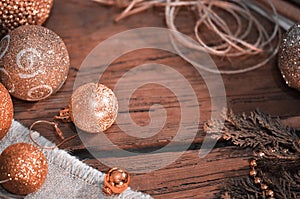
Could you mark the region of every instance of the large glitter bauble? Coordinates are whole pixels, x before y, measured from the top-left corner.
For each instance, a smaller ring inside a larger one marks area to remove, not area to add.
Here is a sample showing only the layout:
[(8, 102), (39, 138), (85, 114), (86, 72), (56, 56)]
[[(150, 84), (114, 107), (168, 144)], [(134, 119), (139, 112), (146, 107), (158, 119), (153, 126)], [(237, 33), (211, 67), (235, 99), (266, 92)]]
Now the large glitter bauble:
[(72, 93), (70, 104), (70, 116), (76, 127), (86, 132), (93, 133), (103, 132), (111, 126), (114, 122), (117, 116), (118, 110), (118, 103), (117, 99), (112, 90), (101, 84), (89, 83), (81, 86)]
[(11, 125), (13, 117), (13, 104), (10, 96), (8, 92), (4, 86), (0, 83), (0, 140), (6, 135)]
[(29, 25), (31, 26), (22, 26), (14, 30), (8, 35), (3, 40), (8, 46), (6, 51), (2, 52), (4, 55), (2, 59), (2, 67), (0, 71), (1, 75), (1, 80), (4, 85), (14, 97), (24, 100), (31, 101), (37, 101), (48, 97), (59, 89), (63, 84), (67, 77), (70, 63), (67, 49), (61, 38), (52, 31), (41, 26)]
[(281, 71), (283, 77), (288, 85), (289, 86), (296, 89), (300, 91), (300, 24), (294, 24), (286, 33), (282, 41), (279, 52), (278, 61), (279, 67)]
[(47, 161), (43, 153), (36, 147), (30, 144), (26, 143), (18, 143), (9, 146), (4, 150), (0, 156), (0, 181), (8, 181), (1, 184), (6, 190), (12, 193), (20, 195), (26, 195), (30, 193), (34, 192), (40, 188), (44, 182), (46, 178), (48, 170), (48, 166)]
[(20, 26), (25, 25), (41, 25), (45, 22), (48, 17), (50, 13), (51, 8), (53, 4), (53, 0), (0, 0), (0, 39), (10, 31)]

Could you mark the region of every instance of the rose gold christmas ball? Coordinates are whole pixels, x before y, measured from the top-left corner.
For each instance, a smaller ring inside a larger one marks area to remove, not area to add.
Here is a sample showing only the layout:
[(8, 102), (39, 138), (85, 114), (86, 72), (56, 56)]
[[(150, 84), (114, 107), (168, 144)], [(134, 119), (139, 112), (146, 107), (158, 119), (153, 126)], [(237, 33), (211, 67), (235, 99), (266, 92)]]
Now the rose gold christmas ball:
[(296, 24), (294, 24), (285, 34), (283, 39), (281, 43), (278, 55), (278, 66), (285, 81), (288, 86), (296, 89), (300, 92), (300, 23)]
[(8, 92), (4, 86), (0, 83), (0, 140), (5, 136), (9, 129), (11, 125), (13, 117), (13, 104), (10, 96)]
[(111, 168), (107, 173), (104, 178), (104, 184), (103, 191), (108, 195), (115, 194), (119, 194), (126, 190), (128, 188), (130, 181), (130, 176), (128, 172), (119, 168)]
[(26, 195), (30, 193), (34, 192), (40, 188), (44, 182), (46, 178), (48, 170), (48, 165), (45, 157), (43, 153), (39, 149), (32, 145), (27, 143), (18, 143), (9, 146), (4, 150), (0, 156), (0, 180), (3, 181), (9, 180), (1, 184), (6, 190), (12, 193), (20, 195)]
[(0, 38), (6, 34), (10, 31), (20, 26), (25, 25), (41, 25), (45, 22), (48, 17), (50, 13), (51, 8), (53, 4), (53, 0), (1, 0), (0, 3)]
[(111, 126), (114, 122), (117, 116), (118, 110), (118, 103), (117, 99), (112, 90), (101, 84), (89, 83), (81, 86), (72, 93), (70, 104), (70, 116), (76, 127), (86, 132), (93, 133), (103, 132)]
[(12, 31), (5, 40), (8, 46), (7, 50), (4, 54), (2, 61), (3, 68), (0, 71), (1, 80), (4, 85), (14, 97), (24, 100), (31, 101), (38, 101), (46, 98), (57, 91), (63, 84), (67, 77), (70, 63), (67, 49), (61, 38), (52, 31), (44, 27), (31, 25), (29, 26), (22, 26)]

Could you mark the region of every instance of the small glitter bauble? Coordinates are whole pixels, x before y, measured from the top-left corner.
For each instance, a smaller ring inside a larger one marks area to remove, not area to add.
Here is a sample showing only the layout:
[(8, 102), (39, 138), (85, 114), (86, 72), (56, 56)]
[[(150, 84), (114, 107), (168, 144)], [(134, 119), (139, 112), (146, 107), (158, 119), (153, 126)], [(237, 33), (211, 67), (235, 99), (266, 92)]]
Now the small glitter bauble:
[(9, 129), (11, 125), (13, 117), (13, 104), (10, 96), (8, 92), (4, 86), (0, 83), (0, 123), (0, 140), (5, 136)]
[(20, 26), (25, 25), (41, 25), (45, 22), (48, 17), (50, 13), (51, 8), (53, 4), (53, 0), (0, 0), (0, 38), (2, 38), (7, 32), (12, 30)]
[(7, 50), (4, 54), (2, 61), (3, 68), (1, 68), (1, 80), (4, 85), (14, 97), (24, 100), (31, 101), (37, 101), (48, 97), (59, 89), (63, 84), (67, 77), (70, 63), (67, 49), (61, 38), (52, 31), (41, 26), (35, 26), (32, 25), (28, 26), (22, 26), (14, 30), (4, 38), (8, 38), (4, 40), (8, 46)]
[(295, 24), (287, 31), (282, 41), (279, 52), (278, 63), (283, 77), (288, 85), (289, 86), (296, 89), (300, 91), (300, 24)]
[(36, 147), (30, 144), (26, 143), (18, 143), (9, 146), (4, 150), (0, 156), (0, 181), (7, 181), (1, 184), (6, 190), (12, 193), (20, 195), (26, 195), (30, 193), (34, 192), (40, 188), (44, 182), (46, 178), (48, 170), (48, 165), (45, 157), (43, 153)]
[(93, 133), (103, 132), (111, 126), (114, 122), (117, 116), (118, 110), (118, 103), (117, 99), (112, 90), (101, 84), (89, 83), (81, 86), (73, 92), (70, 102), (70, 116), (76, 127), (86, 132)]
[(107, 194), (108, 195), (115, 194), (119, 194), (126, 190), (128, 188), (130, 181), (130, 177), (129, 173), (119, 168), (111, 168), (107, 173), (104, 178), (104, 181), (103, 192)]

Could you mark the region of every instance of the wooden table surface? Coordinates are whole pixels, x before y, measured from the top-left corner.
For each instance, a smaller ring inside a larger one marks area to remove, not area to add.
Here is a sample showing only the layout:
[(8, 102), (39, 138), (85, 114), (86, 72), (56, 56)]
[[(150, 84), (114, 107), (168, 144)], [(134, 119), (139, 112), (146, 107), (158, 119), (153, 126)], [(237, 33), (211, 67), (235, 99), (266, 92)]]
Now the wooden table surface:
[[(248, 155), (240, 152), (234, 147), (219, 143), (215, 147), (205, 158), (199, 158), (198, 153), (203, 139), (203, 131), (200, 125), (210, 118), (210, 98), (204, 82), (200, 75), (186, 62), (171, 53), (149, 49), (144, 49), (126, 54), (116, 60), (102, 76), (101, 82), (112, 88), (123, 74), (133, 67), (144, 63), (155, 62), (171, 66), (181, 73), (190, 83), (196, 94), (200, 105), (200, 123), (195, 140), (189, 149), (182, 154), (177, 160), (166, 167), (152, 172), (133, 174), (131, 185), (133, 189), (150, 194), (155, 198), (212, 198), (224, 181), (234, 176), (247, 175), (248, 169)], [(70, 97), (73, 91), (73, 85), (76, 74), (83, 60), (97, 44), (115, 34), (130, 29), (142, 27), (165, 27), (163, 12), (159, 9), (151, 9), (143, 13), (125, 19), (115, 24), (112, 19), (121, 11), (116, 8), (102, 6), (89, 0), (55, 0), (51, 15), (45, 25), (57, 33), (65, 42), (69, 52), (71, 62), (71, 66), (68, 78), (64, 85), (58, 92), (47, 99), (33, 103), (13, 99), (15, 108), (15, 119), (28, 127), (36, 120), (51, 120), (60, 110), (68, 105)], [(236, 113), (248, 113), (258, 108), (264, 112), (284, 119), (300, 115), (300, 93), (295, 90), (288, 88), (284, 82), (276, 65), (276, 60), (274, 59), (259, 69), (248, 73), (233, 75), (223, 75), (228, 107)], [(162, 147), (171, 142), (180, 120), (180, 108), (175, 96), (170, 90), (158, 85), (152, 84), (141, 87), (134, 93), (130, 102), (130, 115), (137, 124), (142, 126), (148, 124), (150, 120), (148, 108), (155, 103), (159, 103), (165, 108), (167, 115), (166, 124), (161, 132), (150, 138), (144, 139), (131, 137), (122, 132), (118, 126), (114, 125), (106, 131), (108, 138), (119, 147), (128, 150), (138, 152), (134, 158), (144, 160), (145, 167), (152, 168), (147, 163), (147, 151), (152, 151)], [(61, 147), (91, 166), (105, 172), (109, 168), (95, 159), (85, 148), (78, 136)], [(61, 123), (60, 125), (66, 137), (76, 134), (76, 129), (72, 123)], [(185, 33), (192, 33), (188, 28), (193, 26), (193, 18), (185, 18), (190, 20), (179, 20)], [(42, 135), (58, 144), (59, 140), (51, 130), (42, 131)], [(176, 155), (182, 152), (175, 149), (160, 155)], [(118, 166), (118, 157), (112, 157)], [(175, 80), (174, 84), (181, 84)]]

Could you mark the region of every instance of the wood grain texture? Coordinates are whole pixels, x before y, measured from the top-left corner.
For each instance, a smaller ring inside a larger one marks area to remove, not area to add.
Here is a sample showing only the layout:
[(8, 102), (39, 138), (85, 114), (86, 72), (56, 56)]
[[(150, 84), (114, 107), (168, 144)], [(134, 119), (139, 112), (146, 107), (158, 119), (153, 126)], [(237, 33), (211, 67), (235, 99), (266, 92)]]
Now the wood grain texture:
[[(197, 133), (192, 145), (178, 159), (168, 166), (152, 172), (134, 174), (132, 180), (132, 188), (141, 191), (151, 194), (156, 198), (212, 198), (224, 181), (232, 176), (247, 175), (247, 164), (248, 154), (238, 152), (236, 148), (219, 143), (209, 155), (202, 159), (198, 156), (204, 136), (201, 124), (211, 117), (211, 102), (207, 87), (203, 79), (191, 65), (172, 53), (151, 49), (144, 49), (126, 54), (114, 61), (101, 77), (101, 82), (112, 88), (123, 75), (135, 66), (146, 63), (157, 63), (172, 66), (189, 81), (196, 94), (200, 110), (200, 125), (194, 129)], [(117, 33), (134, 28), (145, 27), (165, 27), (163, 13), (159, 10), (152, 9), (116, 23), (112, 22), (114, 17), (121, 11), (116, 8), (105, 7), (91, 1), (69, 0), (56, 0), (50, 17), (45, 26), (56, 32), (64, 41), (69, 51), (71, 62), (71, 67), (68, 78), (61, 90), (47, 99), (34, 103), (26, 102), (14, 99), (15, 119), (27, 126), (37, 120), (52, 120), (53, 116), (58, 114), (59, 110), (67, 106), (72, 93), (74, 80), (82, 62), (92, 49), (102, 41)], [(300, 93), (286, 86), (276, 65), (276, 59), (257, 70), (243, 74), (235, 75), (222, 75), (226, 91), (227, 106), (236, 113), (249, 112), (258, 108), (264, 112), (284, 119), (299, 116), (300, 110)], [(149, 110), (152, 105), (158, 103), (165, 108), (167, 117), (165, 126), (160, 132), (149, 138), (143, 139), (126, 135), (117, 125), (113, 125), (106, 133), (107, 137), (117, 146), (137, 153), (132, 160), (141, 160), (141, 167), (152, 169), (147, 160), (147, 153), (163, 147), (171, 142), (176, 133), (180, 119), (180, 107), (176, 96), (170, 90), (155, 84), (150, 84), (139, 88), (131, 97), (129, 108), (130, 115), (137, 125), (146, 126), (150, 121), (149, 112), (159, 109)], [(107, 166), (96, 160), (85, 147), (79, 138), (77, 138), (61, 146), (88, 164), (102, 171), (106, 170)], [(187, 16), (178, 22), (185, 33), (190, 33), (193, 26), (193, 17)], [(54, 134), (52, 129), (39, 126), (38, 130), (47, 138), (58, 143), (59, 139)], [(76, 134), (76, 128), (70, 123), (61, 123), (60, 126), (66, 137)], [(182, 153), (176, 145), (160, 155), (174, 156)], [(89, 76), (96, 73), (98, 67), (91, 67)], [(107, 158), (118, 163), (121, 158), (112, 156)], [(180, 86), (182, 81), (174, 78), (174, 85)], [(112, 148), (108, 145), (105, 150), (109, 152)], [(124, 123), (125, 128), (131, 128), (128, 124)], [(128, 113), (120, 111), (119, 116)], [(297, 124), (297, 119), (289, 125)], [(145, 76), (151, 72), (145, 70)], [(190, 99), (189, 94), (185, 98)]]
[[(271, 0), (272, 3), (276, 9), (278, 13), (282, 15), (295, 22), (299, 22), (300, 21), (300, 17), (298, 13), (300, 12), (300, 8), (293, 4), (294, 3), (293, 1), (281, 0)], [(268, 1), (264, 0), (258, 0), (262, 3), (269, 7), (270, 7)]]

